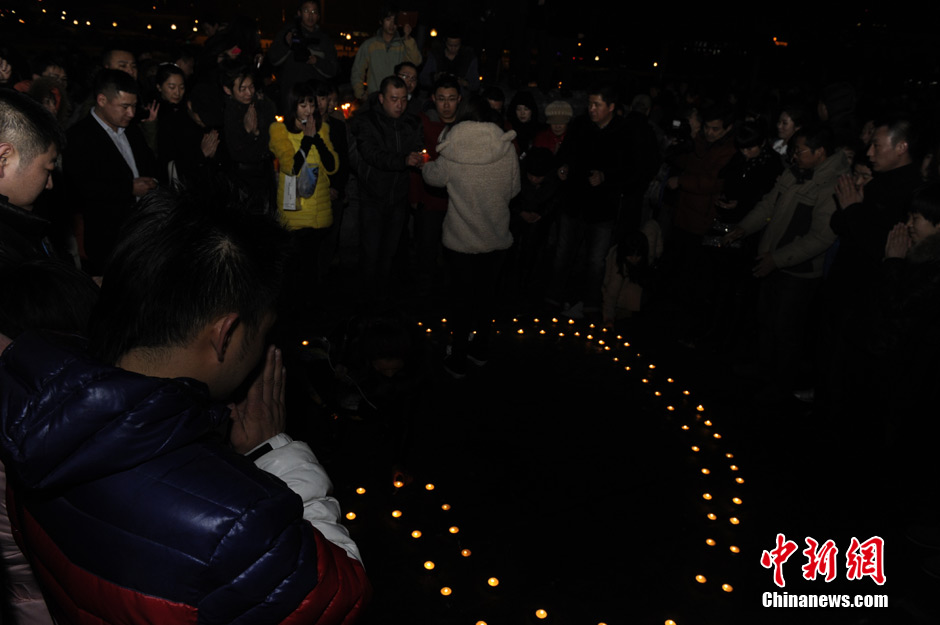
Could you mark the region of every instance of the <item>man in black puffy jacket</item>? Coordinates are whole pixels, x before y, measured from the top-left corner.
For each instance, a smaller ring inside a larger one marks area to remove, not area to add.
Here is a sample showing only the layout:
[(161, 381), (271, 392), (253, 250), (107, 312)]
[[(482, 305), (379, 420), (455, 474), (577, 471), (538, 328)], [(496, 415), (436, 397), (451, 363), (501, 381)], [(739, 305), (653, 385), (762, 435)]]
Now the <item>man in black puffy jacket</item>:
[[(27, 331), (0, 358), (0, 445), (7, 470), (11, 520), (58, 623), (350, 623), (370, 592), (355, 544), (339, 522), (339, 504), (329, 495), (330, 481), (308, 447), (284, 434), (284, 372), (279, 350), (266, 345), (266, 333), (273, 323), (285, 233), (268, 219), (192, 204), (180, 205), (173, 197), (152, 194), (138, 206), (121, 236), (93, 318), (88, 349)], [(224, 405), (248, 377), (252, 379), (245, 397)], [(256, 378), (252, 372), (260, 359), (265, 363)], [(218, 434), (230, 420), (228, 436)]]

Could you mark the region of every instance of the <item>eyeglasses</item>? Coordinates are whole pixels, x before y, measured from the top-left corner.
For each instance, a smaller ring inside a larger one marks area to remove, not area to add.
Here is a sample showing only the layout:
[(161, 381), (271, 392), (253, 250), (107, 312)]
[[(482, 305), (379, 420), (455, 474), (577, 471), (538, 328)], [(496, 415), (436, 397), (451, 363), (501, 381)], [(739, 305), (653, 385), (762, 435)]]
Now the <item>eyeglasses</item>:
[(407, 82), (415, 82), (417, 81), (417, 77), (416, 75), (404, 74), (399, 74), (398, 77)]

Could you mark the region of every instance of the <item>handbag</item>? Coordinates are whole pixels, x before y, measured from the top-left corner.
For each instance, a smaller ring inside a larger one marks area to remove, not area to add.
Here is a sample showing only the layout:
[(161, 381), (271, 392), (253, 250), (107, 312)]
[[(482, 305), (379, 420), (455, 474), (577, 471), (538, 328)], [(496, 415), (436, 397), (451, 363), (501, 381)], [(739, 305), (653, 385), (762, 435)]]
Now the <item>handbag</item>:
[(296, 186), (297, 194), (303, 198), (309, 198), (314, 194), (317, 183), (319, 166), (310, 167), (307, 163), (305, 154), (305, 161), (300, 171), (296, 177)]
[(312, 196), (315, 191), (317, 183), (319, 170), (319, 166), (310, 167), (307, 163), (305, 154), (303, 166), (296, 176), (285, 174), (285, 181), (281, 209), (285, 211), (295, 211), (299, 210), (297, 205), (298, 201), (298, 197), (303, 198), (308, 198)]

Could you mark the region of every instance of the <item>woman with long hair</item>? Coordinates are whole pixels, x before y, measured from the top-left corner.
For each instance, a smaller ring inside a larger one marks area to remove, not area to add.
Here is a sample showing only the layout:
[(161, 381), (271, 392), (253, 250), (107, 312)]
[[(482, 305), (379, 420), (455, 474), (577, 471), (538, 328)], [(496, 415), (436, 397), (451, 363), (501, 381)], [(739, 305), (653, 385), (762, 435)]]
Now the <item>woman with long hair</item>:
[(171, 182), (189, 186), (206, 180), (208, 175), (204, 170), (206, 164), (215, 157), (219, 142), (218, 130), (205, 131), (193, 117), (186, 100), (185, 75), (179, 67), (172, 63), (163, 63), (158, 67), (155, 78), (157, 97), (150, 109), (156, 113), (156, 135), (155, 150), (160, 172)]

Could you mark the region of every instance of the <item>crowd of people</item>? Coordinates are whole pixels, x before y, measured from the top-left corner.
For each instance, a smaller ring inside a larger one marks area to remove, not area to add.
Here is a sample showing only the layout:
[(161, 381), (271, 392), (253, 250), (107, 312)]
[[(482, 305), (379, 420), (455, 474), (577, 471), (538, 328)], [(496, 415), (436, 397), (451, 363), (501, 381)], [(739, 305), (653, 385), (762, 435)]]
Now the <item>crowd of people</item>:
[[(875, 388), (904, 389), (904, 401), (876, 398), (895, 420), (865, 426), (908, 441), (902, 422), (935, 391), (940, 224), (938, 137), (916, 99), (899, 111), (876, 93), (865, 102), (848, 83), (781, 91), (764, 98), (610, 80), (576, 93), (528, 88), (509, 93), (478, 76), (478, 58), (455, 27), (445, 31), (440, 48), (419, 49), (411, 19), (387, 8), (345, 75), (316, 0), (305, 0), (264, 51), (250, 20), (208, 21), (205, 44), (168, 51), (108, 46), (94, 70), (50, 53), (33, 58), (5, 48), (0, 57), (0, 214), (2, 454), (9, 480), (3, 544), (8, 586), (3, 617), (13, 622), (129, 621), (144, 613), (158, 620), (280, 622), (292, 613), (339, 623), (361, 607), (369, 593), (356, 545), (342, 526), (327, 476), (308, 447), (285, 434), (281, 352), (264, 344), (276, 312), (296, 321), (337, 295), (332, 277), (345, 213), (356, 211), (357, 268), (343, 277), (361, 313), (409, 296), (420, 301), (446, 293), (455, 333), (443, 368), (458, 380), (489, 359), (489, 321), (500, 306), (536, 309), (613, 326), (654, 314), (667, 316), (677, 339), (690, 349), (720, 347), (740, 358), (739, 374), (758, 380), (765, 400), (815, 402), (846, 424)], [(340, 104), (343, 92), (351, 92), (354, 113), (349, 119)], [(39, 329), (88, 337), (52, 340)], [(134, 563), (152, 558), (166, 567), (151, 571)], [(93, 76), (86, 85), (68, 81), (72, 73)]]

